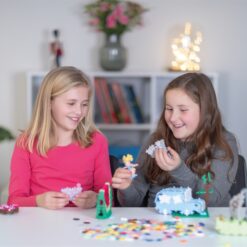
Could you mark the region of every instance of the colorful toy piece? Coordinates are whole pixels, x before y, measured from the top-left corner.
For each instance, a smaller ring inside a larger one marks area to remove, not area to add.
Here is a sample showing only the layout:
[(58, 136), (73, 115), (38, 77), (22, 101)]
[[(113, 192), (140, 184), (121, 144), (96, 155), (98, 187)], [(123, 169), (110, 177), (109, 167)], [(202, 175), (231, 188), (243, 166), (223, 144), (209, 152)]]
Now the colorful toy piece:
[(133, 160), (133, 156), (129, 154), (126, 155), (125, 154), (122, 158), (122, 160), (125, 166), (124, 168), (129, 169), (127, 170), (131, 171), (132, 175), (132, 179), (136, 177), (138, 175), (134, 174), (136, 173), (136, 168), (134, 168), (138, 166), (138, 164), (135, 164), (131, 163)]
[(216, 223), (215, 227), (217, 231), (221, 234), (225, 235), (229, 235), (238, 236), (236, 235), (243, 236), (247, 236), (247, 208), (245, 212), (245, 217), (241, 219), (239, 216), (239, 213), (240, 209), (244, 203), (244, 199), (247, 207), (247, 188), (244, 189), (241, 192), (233, 197), (229, 202), (231, 217), (229, 218), (223, 217), (225, 216), (220, 216), (216, 217)]
[(163, 139), (156, 141), (154, 144), (150, 145), (148, 149), (147, 148), (146, 153), (152, 157), (153, 159), (154, 157), (154, 153), (156, 149), (162, 149), (168, 153), (169, 157), (172, 157), (171, 153), (168, 150), (164, 140)]
[(169, 187), (171, 188), (167, 188), (163, 189), (156, 194), (155, 201), (155, 208), (159, 213), (167, 215), (167, 214), (171, 214), (174, 212), (178, 212), (183, 215), (187, 216), (192, 214), (197, 213), (203, 216), (205, 216), (205, 201), (201, 199), (196, 199), (192, 198), (192, 193), (191, 188), (187, 187), (188, 188), (178, 187)]
[(73, 201), (75, 197), (75, 196), (81, 192), (82, 190), (81, 184), (79, 183), (77, 183), (75, 187), (70, 187), (62, 188), (61, 191), (62, 192), (68, 195), (70, 199), (68, 200)]
[(97, 196), (96, 209), (96, 218), (99, 219), (106, 219), (110, 217), (112, 213), (112, 209), (111, 211), (112, 205), (112, 190), (111, 186), (109, 182), (106, 182), (103, 188), (99, 190), (99, 192)]
[(6, 204), (2, 204), (1, 206), (0, 204), (0, 213), (3, 214), (13, 214), (18, 212), (19, 210), (19, 208), (17, 204), (8, 204), (10, 205)]

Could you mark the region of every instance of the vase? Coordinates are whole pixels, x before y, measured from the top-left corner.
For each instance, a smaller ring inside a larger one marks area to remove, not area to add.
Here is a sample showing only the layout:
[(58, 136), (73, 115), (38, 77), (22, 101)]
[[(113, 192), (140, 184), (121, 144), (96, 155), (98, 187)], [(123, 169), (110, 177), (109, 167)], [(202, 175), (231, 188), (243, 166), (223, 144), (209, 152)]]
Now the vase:
[(125, 47), (122, 46), (121, 41), (121, 35), (112, 34), (110, 35), (106, 35), (105, 39), (105, 43), (102, 48), (101, 46), (100, 53), (100, 63), (101, 67), (105, 70), (112, 71), (119, 71), (125, 68), (127, 56)]

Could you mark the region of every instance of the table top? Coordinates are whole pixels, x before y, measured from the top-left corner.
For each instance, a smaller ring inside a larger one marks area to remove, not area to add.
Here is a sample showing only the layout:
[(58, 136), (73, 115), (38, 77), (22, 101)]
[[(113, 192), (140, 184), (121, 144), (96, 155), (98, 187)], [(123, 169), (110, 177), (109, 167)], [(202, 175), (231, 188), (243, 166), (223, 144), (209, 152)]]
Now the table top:
[(148, 219), (164, 221), (171, 220), (171, 216), (165, 216), (157, 213), (154, 208), (112, 208), (112, 214), (111, 218), (104, 220), (95, 219), (96, 209), (91, 209), (85, 210), (77, 208), (66, 208), (59, 210), (51, 210), (35, 207), (20, 207), (18, 214), (8, 215), (0, 215), (0, 246), (6, 247), (11, 246), (23, 246), (27, 247), (46, 246), (92, 246), (99, 246), (103, 247), (118, 246), (160, 246), (169, 245), (169, 247), (176, 246), (208, 246), (212, 247), (217, 246), (222, 247), (247, 246), (247, 237), (239, 237), (218, 235), (214, 228), (215, 221), (215, 217), (219, 215), (229, 215), (229, 208), (209, 208), (210, 218), (182, 218), (183, 222), (189, 223), (204, 222), (205, 226), (203, 231), (205, 236), (199, 237), (195, 237), (181, 238), (175, 237), (171, 239), (162, 240), (161, 242), (149, 242), (142, 240), (134, 240), (130, 242), (115, 240), (86, 239), (82, 237), (82, 231), (87, 228), (92, 228), (96, 226), (103, 228), (112, 223), (122, 223), (123, 218), (129, 219), (133, 218), (138, 219)]

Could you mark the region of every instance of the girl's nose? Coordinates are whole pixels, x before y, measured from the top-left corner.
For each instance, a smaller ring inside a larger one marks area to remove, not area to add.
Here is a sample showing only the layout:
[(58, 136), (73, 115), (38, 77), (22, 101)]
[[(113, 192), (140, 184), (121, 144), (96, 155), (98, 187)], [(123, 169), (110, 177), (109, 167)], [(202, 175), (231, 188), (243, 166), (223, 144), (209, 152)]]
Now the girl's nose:
[(75, 112), (77, 115), (81, 115), (82, 113), (82, 111), (81, 106), (76, 106), (75, 111)]
[(175, 111), (172, 111), (170, 119), (170, 121), (174, 122), (175, 121), (178, 119), (178, 112), (174, 110)]

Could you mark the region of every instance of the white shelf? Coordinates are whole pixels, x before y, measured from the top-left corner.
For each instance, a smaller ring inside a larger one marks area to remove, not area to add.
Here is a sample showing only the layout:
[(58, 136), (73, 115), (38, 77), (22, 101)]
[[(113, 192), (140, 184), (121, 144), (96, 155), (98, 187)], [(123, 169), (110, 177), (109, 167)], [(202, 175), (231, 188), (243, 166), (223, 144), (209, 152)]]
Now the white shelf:
[[(144, 115), (145, 122), (139, 124), (135, 123), (131, 124), (117, 124), (95, 123), (98, 127), (107, 137), (110, 144), (114, 144), (135, 145), (141, 145), (145, 139), (155, 128), (163, 106), (163, 92), (169, 82), (178, 76), (184, 74), (181, 72), (151, 72), (147, 71), (143, 72), (139, 71), (140, 72), (109, 72), (100, 71), (96, 72), (85, 72), (90, 78), (93, 83), (96, 78), (104, 78), (109, 83), (116, 82), (120, 84), (129, 84), (133, 85), (136, 94)], [(31, 113), (38, 89), (46, 72), (39, 72), (29, 72), (27, 75), (27, 103), (28, 121), (31, 117)], [(203, 72), (208, 75), (212, 81), (215, 89), (216, 95), (218, 95), (218, 74), (209, 72)], [(99, 112), (95, 111), (95, 115), (99, 114)]]
[(148, 131), (153, 128), (151, 124), (124, 124), (120, 123), (118, 124), (97, 124), (97, 127), (102, 130), (113, 130), (111, 131), (118, 130), (133, 130), (144, 131)]

